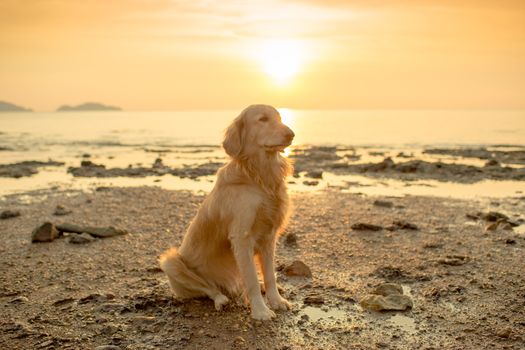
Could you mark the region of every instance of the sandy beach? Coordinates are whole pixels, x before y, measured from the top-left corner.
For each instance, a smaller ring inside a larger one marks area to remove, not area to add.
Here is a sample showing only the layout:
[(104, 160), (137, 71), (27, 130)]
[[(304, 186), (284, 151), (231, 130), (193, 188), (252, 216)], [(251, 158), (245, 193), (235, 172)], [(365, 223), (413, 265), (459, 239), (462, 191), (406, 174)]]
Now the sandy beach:
[[(289, 226), (279, 243), (277, 254), (278, 279), (284, 294), (293, 304), (293, 311), (279, 313), (277, 319), (264, 323), (252, 321), (242, 300), (236, 300), (222, 312), (216, 312), (210, 300), (179, 301), (173, 298), (166, 279), (157, 264), (158, 255), (169, 246), (179, 244), (186, 228), (204, 197), (187, 191), (171, 191), (153, 187), (117, 188), (102, 187), (92, 191), (64, 191), (50, 190), (4, 197), (0, 205), (21, 215), (0, 221), (2, 271), (0, 297), (2, 312), (0, 346), (6, 349), (94, 349), (177, 349), (298, 349), (302, 348), (323, 349), (522, 349), (525, 324), (524, 293), (525, 241), (522, 229), (525, 198), (519, 197), (497, 200), (469, 201), (420, 196), (378, 197), (346, 193), (336, 190), (292, 194), (295, 209)], [(75, 244), (67, 233), (51, 242), (31, 244), (31, 231), (43, 221), (102, 227), (111, 226), (126, 230), (127, 234)], [(358, 303), (378, 285), (386, 282), (398, 283), (413, 302), (413, 308), (405, 311), (369, 311)], [(294, 261), (301, 261), (311, 269), (312, 277), (290, 276), (287, 267)], [(488, 212), (506, 213), (514, 228), (504, 223), (494, 225)]]

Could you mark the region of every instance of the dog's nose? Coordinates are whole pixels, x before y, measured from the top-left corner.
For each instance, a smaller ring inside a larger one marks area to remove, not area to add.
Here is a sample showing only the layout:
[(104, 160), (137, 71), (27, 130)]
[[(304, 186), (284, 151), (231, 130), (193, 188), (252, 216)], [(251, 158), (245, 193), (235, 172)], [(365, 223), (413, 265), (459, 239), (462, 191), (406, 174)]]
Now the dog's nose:
[(292, 141), (295, 136), (294, 132), (289, 128), (287, 128), (287, 130), (285, 134), (285, 138), (289, 141)]

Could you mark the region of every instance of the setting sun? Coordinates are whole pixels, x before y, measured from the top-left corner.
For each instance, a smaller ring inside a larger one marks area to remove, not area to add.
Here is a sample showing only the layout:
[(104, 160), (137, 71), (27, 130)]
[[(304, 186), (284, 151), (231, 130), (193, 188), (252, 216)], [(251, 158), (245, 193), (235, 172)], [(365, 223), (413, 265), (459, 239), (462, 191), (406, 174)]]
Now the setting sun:
[(269, 40), (261, 45), (261, 49), (257, 50), (257, 57), (266, 74), (270, 76), (275, 83), (282, 85), (289, 83), (291, 79), (299, 73), (304, 63), (306, 51), (301, 43), (296, 41), (276, 39), (277, 40)]

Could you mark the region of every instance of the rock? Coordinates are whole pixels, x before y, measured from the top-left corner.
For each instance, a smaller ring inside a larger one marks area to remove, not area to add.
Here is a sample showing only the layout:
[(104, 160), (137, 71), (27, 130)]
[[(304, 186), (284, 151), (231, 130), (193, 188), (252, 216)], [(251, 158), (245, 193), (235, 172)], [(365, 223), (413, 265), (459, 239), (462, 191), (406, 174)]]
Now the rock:
[(314, 304), (324, 304), (324, 299), (321, 295), (313, 294), (311, 295), (309, 295), (304, 298), (303, 302), (305, 305)]
[(450, 255), (440, 259), (439, 258), (438, 263), (446, 265), (454, 266), (458, 266), (463, 265), (470, 261), (470, 259), (468, 256), (454, 255)]
[(50, 160), (46, 162), (38, 161), (23, 161), (18, 163), (6, 164), (0, 164), (0, 177), (7, 177), (18, 178), (27, 176), (31, 176), (38, 173), (38, 167), (51, 166), (61, 166), (65, 164), (62, 162), (57, 162)]
[(103, 346), (98, 346), (94, 349), (97, 350), (121, 350), (121, 347), (114, 345), (101, 345)]
[(395, 220), (393, 223), (393, 228), (396, 229), (415, 230), (419, 230), (418, 226), (416, 225), (403, 220)]
[(96, 240), (97, 239), (88, 233), (84, 232), (85, 233), (78, 234), (74, 234), (70, 236), (69, 235), (68, 243), (75, 244), (83, 244), (92, 242)]
[(396, 283), (383, 283), (376, 287), (372, 294), (375, 294), (385, 296), (397, 294), (403, 294), (403, 290), (402, 286)]
[(59, 233), (55, 225), (49, 222), (44, 222), (35, 228), (32, 233), (32, 242), (50, 242), (54, 240), (54, 239), (58, 237)]
[(306, 174), (307, 177), (318, 179), (322, 179), (323, 175), (323, 171), (321, 170), (309, 170)]
[(286, 276), (295, 277), (312, 277), (312, 273), (309, 267), (304, 263), (302, 261), (296, 260), (297, 261), (293, 261), (290, 265), (284, 267), (283, 271)]
[(484, 166), (486, 167), (495, 166), (500, 166), (500, 164), (497, 160), (493, 159), (491, 159), (487, 161)]
[(152, 164), (152, 168), (161, 168), (165, 167), (161, 158), (156, 158), (153, 165)]
[(129, 233), (125, 230), (116, 228), (112, 226), (106, 227), (99, 227), (81, 226), (69, 223), (65, 223), (57, 225), (57, 229), (62, 232), (83, 233), (87, 233), (93, 236), (101, 238), (105, 238), (119, 235), (123, 235)]
[(397, 294), (392, 294), (387, 296), (377, 295), (372, 294), (364, 297), (360, 302), (361, 307), (371, 310), (378, 311), (387, 311), (392, 310), (403, 311), (413, 307), (413, 303), (410, 297), (405, 295)]
[(501, 229), (511, 231), (513, 230), (513, 226), (504, 219), (498, 219), (498, 220), (487, 225), (485, 229), (487, 231), (495, 231), (499, 229)]
[(354, 230), (361, 231), (359, 230), (374, 231), (379, 231), (383, 229), (383, 227), (381, 226), (376, 225), (367, 223), (356, 223), (351, 226), (351, 228)]
[(54, 340), (52, 339), (45, 341), (39, 344), (38, 347), (40, 348), (44, 348), (49, 346), (53, 344), (54, 342)]
[(20, 216), (21, 215), (20, 211), (16, 210), (5, 210), (0, 213), (0, 219), (4, 220)]
[(14, 304), (21, 304), (29, 302), (29, 299), (27, 297), (23, 296), (19, 296), (9, 301), (9, 303)]
[(506, 221), (509, 220), (509, 217), (504, 214), (497, 212), (492, 211), (482, 215), (482, 218), (487, 221), (494, 222), (495, 222), (502, 219)]
[(68, 214), (72, 213), (72, 211), (65, 208), (65, 207), (61, 205), (57, 205), (53, 214), (53, 215), (58, 216), (68, 215)]
[(514, 239), (509, 238), (505, 240), (505, 243), (511, 245), (512, 245), (516, 244), (516, 240)]
[(375, 200), (373, 203), (374, 206), (382, 207), (387, 208), (392, 208), (394, 206), (393, 202), (381, 200)]
[(285, 244), (289, 245), (293, 245), (297, 244), (297, 235), (294, 233), (288, 233), (288, 234), (284, 236), (285, 242)]
[(304, 183), (303, 184), (307, 186), (315, 186), (319, 184), (319, 181), (315, 180), (309, 181), (310, 180), (306, 180), (302, 182)]
[(501, 338), (505, 338), (507, 339), (511, 337), (512, 333), (512, 328), (509, 327), (501, 329), (496, 332), (496, 335)]
[(241, 336), (237, 336), (236, 338), (235, 336), (234, 343), (244, 343), (246, 342), (244, 338)]

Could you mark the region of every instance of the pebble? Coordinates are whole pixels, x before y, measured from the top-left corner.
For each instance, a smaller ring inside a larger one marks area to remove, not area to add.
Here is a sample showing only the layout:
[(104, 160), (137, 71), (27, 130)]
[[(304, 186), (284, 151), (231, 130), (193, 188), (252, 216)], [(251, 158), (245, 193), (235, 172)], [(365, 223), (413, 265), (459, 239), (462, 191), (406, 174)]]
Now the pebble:
[(3, 220), (17, 217), (21, 215), (20, 211), (16, 210), (5, 210), (0, 213), (0, 219), (2, 219)]
[(354, 224), (350, 227), (354, 230), (363, 231), (379, 231), (383, 229), (383, 227), (381, 226), (376, 225), (367, 223), (357, 223), (355, 224)]
[(120, 350), (122, 349), (118, 346), (114, 345), (101, 345), (103, 346), (98, 346), (94, 349), (97, 350)]
[(392, 310), (403, 311), (413, 307), (413, 303), (411, 298), (405, 295), (396, 294), (388, 295), (389, 296), (375, 295), (371, 294), (366, 296), (360, 301), (360, 305), (364, 308), (376, 311), (387, 311)]
[(304, 262), (297, 260), (295, 261), (294, 261), (290, 264), (284, 267), (283, 271), (286, 276), (299, 277), (312, 277), (312, 273), (310, 269)]
[(324, 298), (320, 295), (315, 294), (313, 295), (309, 295), (304, 298), (303, 302), (305, 305), (312, 304), (324, 304)]
[(467, 256), (455, 255), (451, 255), (453, 256), (447, 256), (438, 260), (438, 263), (446, 265), (454, 266), (458, 266), (463, 265), (470, 261), (470, 258)]
[(414, 230), (419, 230), (418, 226), (409, 222), (402, 220), (396, 220), (394, 221), (393, 222), (393, 229), (397, 229)]
[(57, 224), (57, 229), (62, 232), (81, 233), (87, 233), (93, 236), (101, 238), (112, 237), (112, 236), (123, 235), (128, 233), (126, 230), (113, 227), (114, 226), (104, 227), (100, 227), (82, 226), (74, 224), (69, 223)]
[(297, 235), (294, 233), (288, 233), (285, 237), (284, 235), (285, 243), (285, 244), (289, 245), (293, 245), (297, 244)]
[(306, 173), (307, 178), (308, 177), (318, 179), (322, 179), (323, 175), (323, 171), (319, 170), (311, 170)]
[(63, 206), (61, 205), (57, 205), (53, 214), (53, 215), (58, 216), (62, 216), (67, 215), (72, 213), (72, 211), (67, 209)]
[(381, 200), (375, 200), (373, 203), (373, 205), (380, 207), (388, 208), (392, 208), (394, 206), (393, 202)]
[(32, 242), (50, 242), (54, 240), (54, 239), (58, 237), (59, 233), (55, 225), (49, 222), (44, 222), (35, 228), (32, 233)]
[(68, 237), (68, 243), (75, 244), (83, 244), (92, 242), (96, 240), (96, 238), (89, 234), (84, 232), (85, 233), (78, 234), (74, 234)]
[(315, 186), (319, 184), (319, 181), (315, 180), (308, 181), (310, 180), (306, 180), (302, 182), (304, 183), (303, 184), (307, 186)]
[(9, 303), (14, 304), (20, 304), (29, 302), (29, 299), (27, 297), (23, 296), (19, 296), (9, 301)]

